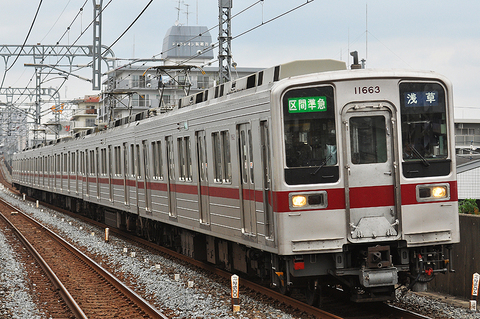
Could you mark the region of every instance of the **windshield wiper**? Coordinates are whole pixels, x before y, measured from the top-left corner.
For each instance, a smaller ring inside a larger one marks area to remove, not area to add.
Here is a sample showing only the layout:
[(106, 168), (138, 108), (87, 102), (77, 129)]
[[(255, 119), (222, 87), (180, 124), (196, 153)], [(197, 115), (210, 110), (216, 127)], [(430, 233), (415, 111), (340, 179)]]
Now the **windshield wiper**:
[(326, 165), (328, 161), (332, 158), (333, 154), (330, 154), (330, 155), (326, 157), (319, 167), (313, 172), (312, 171), (311, 175), (315, 175)]
[(425, 167), (426, 165), (426, 167), (430, 166), (430, 164), (426, 159), (424, 156), (422, 156), (420, 152), (412, 145), (409, 147), (412, 149), (416, 156), (418, 156), (422, 161)]

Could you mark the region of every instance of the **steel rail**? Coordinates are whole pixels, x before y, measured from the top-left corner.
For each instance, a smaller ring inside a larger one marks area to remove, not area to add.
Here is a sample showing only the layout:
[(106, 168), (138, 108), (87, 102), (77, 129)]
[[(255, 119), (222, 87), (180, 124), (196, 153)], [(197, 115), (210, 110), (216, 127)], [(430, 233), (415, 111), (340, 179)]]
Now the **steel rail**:
[[(253, 290), (277, 301), (285, 304), (320, 319), (342, 319), (342, 318), (315, 307), (307, 305), (303, 302), (280, 293), (271, 289), (255, 283), (246, 279), (242, 278), (240, 280), (240, 286)], [(118, 235), (139, 243), (157, 251), (167, 254), (175, 258), (183, 261), (229, 280), (233, 274), (215, 267), (210, 264), (191, 258), (182, 254), (155, 244), (143, 239), (114, 228), (110, 228), (109, 231)], [(106, 225), (98, 222), (94, 222), (97, 226), (106, 227)], [(93, 221), (87, 218), (86, 219), (90, 223)]]
[[(111, 285), (115, 287), (134, 302), (134, 303), (148, 315), (153, 318), (169, 319), (169, 318), (154, 307), (139, 295), (98, 264), (75, 247), (70, 244), (65, 240), (49, 229), (38, 222), (36, 220), (20, 211), (15, 207), (8, 203), (5, 204), (15, 210), (20, 214), (34, 223), (44, 230), (67, 249), (96, 271), (101, 276), (107, 280)], [(83, 313), (83, 316), (79, 316), (78, 318), (87, 318)], [(2, 215), (5, 220), (7, 218)]]
[[(35, 259), (59, 293), (65, 303), (72, 312), (76, 318), (88, 318), (56, 275), (53, 271), (41, 256), (36, 250), (17, 228), (4, 216), (4, 214), (0, 213), (2, 218), (9, 226), (14, 232), (16, 236), (22, 243), (26, 247), (29, 252)], [(12, 208), (7, 202), (1, 201), (6, 204)], [(12, 209), (18, 210), (14, 208)]]

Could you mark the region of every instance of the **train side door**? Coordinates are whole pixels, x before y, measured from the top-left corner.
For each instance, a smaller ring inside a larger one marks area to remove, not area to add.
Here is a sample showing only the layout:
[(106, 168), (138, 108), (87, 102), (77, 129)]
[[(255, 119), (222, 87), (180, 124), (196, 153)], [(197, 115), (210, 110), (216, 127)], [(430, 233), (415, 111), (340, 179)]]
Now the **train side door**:
[(127, 207), (130, 205), (130, 199), (129, 180), (128, 178), (129, 174), (129, 156), (128, 147), (127, 143), (123, 143), (123, 175), (124, 195), (124, 202)]
[(349, 241), (356, 242), (379, 240), (389, 240), (396, 239), (398, 234), (398, 203), (399, 197), (396, 193), (398, 188), (396, 184), (396, 170), (394, 143), (396, 136), (395, 123), (392, 119), (392, 111), (386, 106), (380, 107), (367, 104), (363, 106), (352, 106), (345, 109), (343, 116), (345, 149), (344, 153), (346, 160), (345, 172), (346, 180), (346, 200)]
[[(82, 196), (83, 192), (82, 193), (83, 177), (84, 163), (84, 159), (83, 152), (78, 150), (77, 150), (75, 154), (76, 158), (76, 162), (77, 164), (75, 172), (76, 172), (76, 180), (75, 184), (76, 194), (80, 195), (80, 197)], [(82, 180), (80, 183), (80, 178), (82, 178)]]
[(271, 163), (270, 152), (269, 131), (269, 127), (267, 121), (262, 121), (260, 124), (260, 130), (261, 134), (260, 138), (261, 142), (262, 169), (263, 175), (263, 191), (264, 209), (264, 213), (265, 237), (270, 240), (274, 240), (275, 236), (274, 235), (275, 226), (274, 228), (274, 219), (272, 203), (273, 203), (271, 184)]
[(151, 184), (150, 175), (150, 166), (149, 162), (150, 162), (149, 157), (150, 155), (148, 143), (145, 139), (143, 142), (142, 140), (143, 156), (143, 160), (142, 165), (143, 163), (144, 183), (145, 207), (145, 210), (149, 212), (151, 211), (151, 189), (150, 182)]
[(207, 160), (206, 139), (206, 135), (205, 131), (196, 131), (196, 146), (197, 154), (198, 172), (199, 176), (198, 181), (198, 190), (199, 210), (199, 215), (200, 223), (206, 225), (210, 224), (209, 199), (208, 187)]
[(240, 173), (240, 199), (241, 209), (242, 229), (245, 234), (256, 235), (256, 201), (255, 194), (254, 171), (253, 151), (252, 150), (253, 143), (251, 125), (250, 123), (238, 125), (238, 138)]
[(176, 190), (175, 175), (174, 144), (173, 137), (168, 135), (165, 139), (166, 144), (167, 176), (167, 187), (169, 211), (169, 216), (173, 218), (177, 218), (176, 201)]
[(108, 171), (108, 177), (109, 195), (109, 199), (112, 203), (113, 201), (113, 195), (114, 191), (113, 187), (113, 180), (112, 182), (113, 177), (113, 173), (114, 173), (113, 169), (114, 159), (112, 149), (112, 145), (108, 145), (108, 155), (107, 159)]
[(136, 210), (137, 214), (139, 213), (141, 197), (140, 195), (141, 191), (141, 189), (143, 186), (141, 167), (142, 163), (140, 158), (141, 154), (140, 146), (137, 142), (137, 144), (135, 144), (135, 151), (134, 149), (135, 157), (134, 161), (135, 167), (135, 188), (136, 206)]
[(86, 150), (85, 153), (85, 196), (90, 196), (90, 177), (93, 172), (92, 171), (93, 164), (92, 162), (94, 157), (93, 156), (93, 150)]
[(100, 199), (101, 198), (100, 191), (100, 148), (97, 147), (95, 151), (95, 171), (96, 189), (96, 193), (97, 199)]

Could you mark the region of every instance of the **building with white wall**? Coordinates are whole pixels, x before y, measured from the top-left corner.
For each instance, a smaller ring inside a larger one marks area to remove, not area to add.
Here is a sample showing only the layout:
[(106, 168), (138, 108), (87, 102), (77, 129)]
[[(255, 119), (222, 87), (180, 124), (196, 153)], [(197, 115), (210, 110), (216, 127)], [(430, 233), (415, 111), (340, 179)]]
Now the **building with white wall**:
[(480, 200), (480, 107), (455, 107), (455, 139), (457, 158), (457, 182), (459, 199), (464, 199), (471, 198)]

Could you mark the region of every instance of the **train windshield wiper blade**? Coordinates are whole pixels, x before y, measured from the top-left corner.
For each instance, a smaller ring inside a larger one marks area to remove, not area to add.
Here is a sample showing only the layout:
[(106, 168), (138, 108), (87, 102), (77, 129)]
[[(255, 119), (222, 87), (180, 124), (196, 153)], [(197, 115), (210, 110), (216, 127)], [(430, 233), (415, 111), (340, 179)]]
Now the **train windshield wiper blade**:
[(411, 148), (415, 154), (417, 156), (421, 159), (423, 163), (426, 167), (430, 166), (430, 164), (424, 156), (422, 156), (420, 152), (412, 145)]
[(332, 154), (331, 154), (327, 157), (326, 157), (319, 167), (313, 172), (312, 171), (311, 175), (315, 175), (327, 164), (328, 160), (330, 160), (332, 158)]

